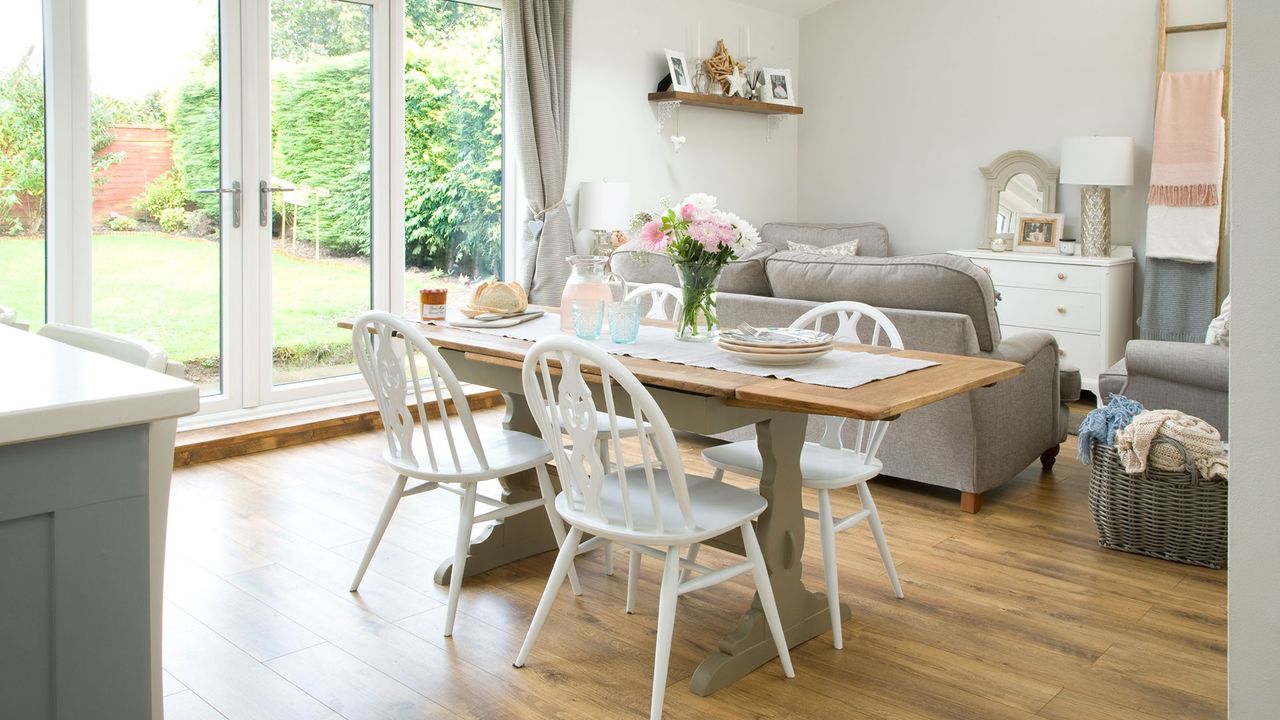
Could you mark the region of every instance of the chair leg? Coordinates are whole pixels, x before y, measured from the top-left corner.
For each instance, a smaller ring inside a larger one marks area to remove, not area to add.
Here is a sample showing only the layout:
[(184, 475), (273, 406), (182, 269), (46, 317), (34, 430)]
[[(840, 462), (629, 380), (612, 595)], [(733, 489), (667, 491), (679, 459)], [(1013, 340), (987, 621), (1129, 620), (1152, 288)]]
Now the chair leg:
[(891, 555), (876, 506), (866, 483), (860, 483), (857, 487), (862, 507), (869, 510), (868, 521), (896, 597), (902, 599), (904, 595)]
[(677, 546), (667, 547), (659, 600), (659, 607), (654, 665), (653, 684), (650, 719), (661, 720), (678, 597), (680, 548)]
[[(697, 557), (700, 549), (700, 542), (691, 544), (686, 558), (688, 562), (696, 562)], [(691, 578), (692, 571), (687, 569), (681, 570), (680, 582), (685, 582)]]
[(773, 592), (766, 564), (751, 522), (746, 522), (741, 528), (747, 558), (753, 563), (752, 573), (771, 634), (774, 638), (777, 651), (786, 677), (794, 679), (795, 675), (783, 627)]
[(374, 529), (359, 567), (352, 581), (349, 590), (353, 592), (357, 591), (369, 564), (402, 497), (407, 480), (407, 476), (399, 475), (394, 483), (386, 499), (382, 513)]
[(715, 468), (712, 475), (711, 480), (714, 482), (723, 482), (724, 470), (720, 468)]
[(829, 491), (821, 488), (818, 492), (819, 506), (819, 527), (828, 606), (832, 629), (834, 649), (843, 649), (842, 633), (842, 623), (840, 607), (834, 532), (834, 521), (831, 507)]
[(978, 512), (982, 506), (983, 502), (984, 494), (961, 491), (960, 505), (962, 512), (973, 514)]
[(466, 559), (469, 553), (471, 531), (473, 522), (478, 483), (473, 482), (468, 484), (460, 503), (460, 512), (448, 600), (444, 636), (448, 638), (452, 635), (462, 581), (464, 575)]
[[(558, 545), (563, 545), (566, 535), (562, 518), (558, 514), (555, 508), (555, 493), (550, 481), (549, 473), (545, 465), (539, 464), (535, 468), (544, 504), (555, 539)], [(582, 590), (575, 566), (571, 564), (568, 574), (572, 590), (575, 595), (582, 595)]]
[(631, 549), (629, 560), (625, 612), (629, 614), (634, 613), (634, 604), (635, 592), (641, 564), (642, 554), (635, 549)]
[(1059, 454), (1061, 445), (1054, 445), (1043, 452), (1040, 458), (1042, 465), (1043, 472), (1051, 472), (1056, 462), (1056, 458)]
[(583, 533), (579, 528), (571, 527), (561, 547), (542, 596), (522, 646), (514, 663), (514, 667), (523, 667), (554, 602), (556, 596), (577, 553), (577, 549)]

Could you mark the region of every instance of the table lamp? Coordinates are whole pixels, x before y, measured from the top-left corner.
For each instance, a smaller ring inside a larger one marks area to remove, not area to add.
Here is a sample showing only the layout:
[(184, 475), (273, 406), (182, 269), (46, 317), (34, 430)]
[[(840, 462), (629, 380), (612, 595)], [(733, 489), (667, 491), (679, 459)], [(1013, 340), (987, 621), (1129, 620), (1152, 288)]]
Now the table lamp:
[(632, 211), (630, 205), (630, 185), (625, 182), (614, 182), (605, 180), (581, 182), (579, 190), (578, 203), (578, 231), (574, 243), (576, 252), (583, 255), (604, 254), (597, 251), (601, 247), (611, 247), (609, 240), (610, 232), (627, 227)]
[(1132, 137), (1098, 136), (1074, 136), (1064, 138), (1062, 147), (1060, 181), (1063, 185), (1081, 185), (1080, 211), (1081, 215), (1080, 237), (1083, 256), (1108, 257), (1111, 249), (1110, 187), (1133, 185), (1134, 146)]

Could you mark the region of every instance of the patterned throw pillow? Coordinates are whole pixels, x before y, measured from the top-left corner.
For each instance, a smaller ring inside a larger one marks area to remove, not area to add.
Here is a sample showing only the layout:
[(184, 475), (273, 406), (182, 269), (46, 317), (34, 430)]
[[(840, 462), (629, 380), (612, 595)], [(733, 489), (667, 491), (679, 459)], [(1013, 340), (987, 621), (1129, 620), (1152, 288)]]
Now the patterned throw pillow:
[(857, 239), (851, 241), (823, 247), (802, 243), (792, 241), (788, 241), (788, 250), (810, 254), (828, 256), (856, 256), (859, 242)]

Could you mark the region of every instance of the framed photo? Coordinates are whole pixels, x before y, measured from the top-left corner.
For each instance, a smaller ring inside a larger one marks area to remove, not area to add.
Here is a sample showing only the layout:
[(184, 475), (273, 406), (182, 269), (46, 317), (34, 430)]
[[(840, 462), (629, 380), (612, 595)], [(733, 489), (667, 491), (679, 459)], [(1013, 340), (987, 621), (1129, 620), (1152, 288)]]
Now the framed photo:
[(762, 72), (763, 76), (760, 95), (762, 101), (779, 104), (795, 105), (795, 90), (789, 69), (763, 68)]
[(683, 52), (669, 49), (665, 49), (665, 53), (669, 71), (672, 81), (671, 89), (675, 91), (688, 92), (694, 92), (692, 69)]
[(1062, 238), (1064, 225), (1064, 215), (1060, 213), (1043, 213), (1023, 214), (1019, 213), (1016, 217), (1016, 230), (1013, 240), (1014, 251), (1058, 253), (1057, 243)]

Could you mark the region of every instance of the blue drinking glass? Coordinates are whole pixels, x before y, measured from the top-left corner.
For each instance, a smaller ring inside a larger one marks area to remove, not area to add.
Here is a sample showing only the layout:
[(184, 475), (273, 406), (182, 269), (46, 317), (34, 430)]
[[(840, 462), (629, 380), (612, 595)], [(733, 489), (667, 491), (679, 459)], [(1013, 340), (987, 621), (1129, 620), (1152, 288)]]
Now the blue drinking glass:
[(605, 315), (604, 300), (584, 300), (574, 299), (572, 305), (572, 318), (575, 335), (579, 338), (587, 340), (597, 340), (601, 334)]
[(629, 302), (614, 302), (609, 305), (609, 332), (614, 343), (621, 344), (631, 344), (636, 342), (640, 325), (641, 310), (639, 302), (631, 301)]

